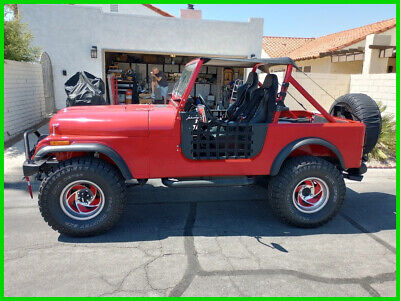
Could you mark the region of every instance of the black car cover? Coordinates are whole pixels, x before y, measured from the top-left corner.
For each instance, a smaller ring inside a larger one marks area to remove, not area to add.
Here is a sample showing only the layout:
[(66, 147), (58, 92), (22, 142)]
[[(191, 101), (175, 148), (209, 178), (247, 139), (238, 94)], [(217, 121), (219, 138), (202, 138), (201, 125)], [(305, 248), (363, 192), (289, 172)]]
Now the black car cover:
[(85, 71), (81, 72), (78, 72), (69, 79), (65, 84), (65, 89), (67, 96), (66, 106), (100, 105), (105, 105), (106, 103), (105, 98), (104, 100), (105, 87), (104, 83), (101, 78), (98, 78), (91, 74)]

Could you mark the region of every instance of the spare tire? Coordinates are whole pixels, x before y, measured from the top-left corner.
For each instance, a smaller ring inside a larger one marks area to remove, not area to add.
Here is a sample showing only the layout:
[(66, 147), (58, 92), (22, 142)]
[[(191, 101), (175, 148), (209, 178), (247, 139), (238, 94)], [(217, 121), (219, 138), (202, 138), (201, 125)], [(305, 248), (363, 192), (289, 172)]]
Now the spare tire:
[(372, 98), (365, 94), (359, 93), (350, 93), (339, 97), (332, 105), (329, 112), (331, 115), (342, 118), (360, 121), (366, 125), (365, 137), (363, 151), (364, 155), (368, 154), (375, 146), (381, 133), (382, 123), (381, 113), (377, 104)]

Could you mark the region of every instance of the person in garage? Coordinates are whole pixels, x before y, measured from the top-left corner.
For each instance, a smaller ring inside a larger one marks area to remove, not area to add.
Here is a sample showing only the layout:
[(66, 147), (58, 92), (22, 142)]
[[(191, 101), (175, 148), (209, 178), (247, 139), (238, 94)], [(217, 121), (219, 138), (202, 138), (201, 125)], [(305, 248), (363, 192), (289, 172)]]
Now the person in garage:
[(160, 88), (162, 99), (163, 97), (164, 104), (166, 104), (167, 100), (168, 84), (166, 80), (165, 74), (157, 68), (153, 68), (153, 70), (151, 73), (152, 76), (154, 80), (152, 82), (152, 98), (155, 98), (155, 90), (156, 88)]

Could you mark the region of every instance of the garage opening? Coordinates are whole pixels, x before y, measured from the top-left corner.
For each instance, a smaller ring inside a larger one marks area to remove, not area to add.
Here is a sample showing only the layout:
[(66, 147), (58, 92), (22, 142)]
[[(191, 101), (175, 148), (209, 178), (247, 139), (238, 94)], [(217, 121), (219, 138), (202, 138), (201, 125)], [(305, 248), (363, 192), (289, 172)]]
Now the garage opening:
[[(164, 73), (168, 84), (168, 93), (171, 93), (184, 68), (187, 63), (197, 57), (171, 54), (156, 54), (138, 53), (116, 52), (106, 51), (104, 58), (106, 90), (107, 100), (109, 104), (159, 104), (163, 103), (161, 95), (160, 89), (155, 89), (155, 94), (152, 99), (151, 85), (152, 79), (150, 72), (156, 68)], [(210, 108), (221, 109), (227, 109), (232, 96), (235, 92), (235, 81), (237, 86), (243, 82), (244, 72), (244, 68), (229, 68), (210, 66), (203, 66), (191, 92), (191, 97), (197, 97), (200, 95), (205, 99)]]

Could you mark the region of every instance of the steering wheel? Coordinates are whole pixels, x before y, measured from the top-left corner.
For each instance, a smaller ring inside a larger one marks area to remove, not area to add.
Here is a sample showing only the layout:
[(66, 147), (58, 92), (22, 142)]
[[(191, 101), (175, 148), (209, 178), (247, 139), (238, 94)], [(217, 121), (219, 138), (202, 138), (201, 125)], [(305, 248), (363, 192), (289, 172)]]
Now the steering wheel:
[(202, 105), (204, 105), (206, 113), (209, 116), (206, 116), (210, 119), (212, 119), (213, 115), (210, 109), (207, 105), (203, 97), (201, 97), (203, 96), (199, 94), (198, 98), (200, 101)]

